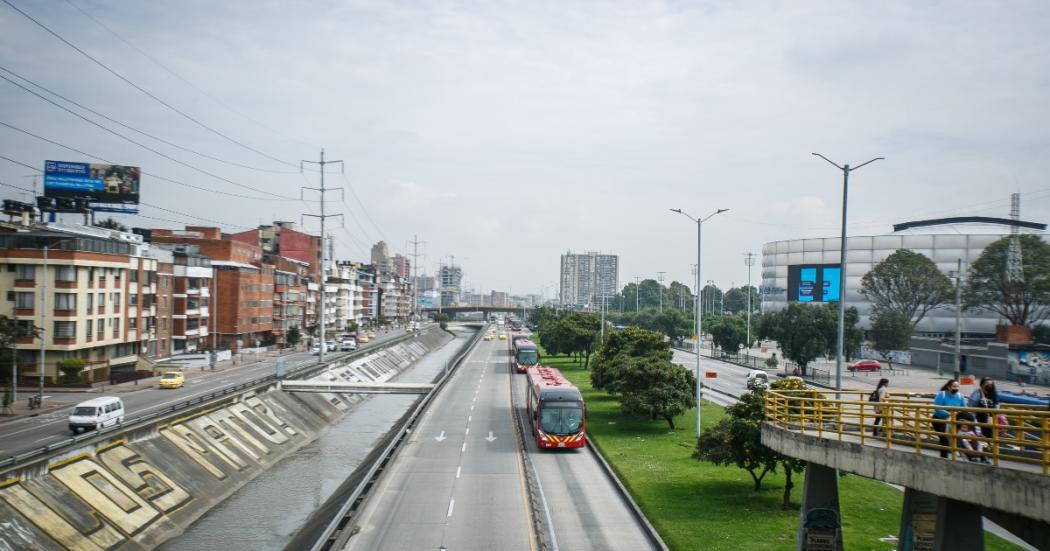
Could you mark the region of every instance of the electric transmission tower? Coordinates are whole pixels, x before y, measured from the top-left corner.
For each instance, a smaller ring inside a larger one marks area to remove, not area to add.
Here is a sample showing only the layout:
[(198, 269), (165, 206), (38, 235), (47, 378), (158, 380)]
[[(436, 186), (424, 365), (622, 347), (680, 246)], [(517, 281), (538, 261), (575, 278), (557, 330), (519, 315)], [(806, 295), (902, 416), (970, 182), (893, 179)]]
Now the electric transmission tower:
[(326, 261), (325, 223), (328, 218), (338, 217), (343, 218), (343, 213), (331, 214), (326, 214), (326, 192), (340, 190), (342, 200), (343, 188), (325, 188), (325, 167), (329, 164), (339, 164), (341, 172), (344, 167), (343, 160), (325, 161), (323, 148), (320, 153), (320, 161), (301, 160), (300, 165), (300, 172), (302, 173), (304, 164), (319, 164), (320, 182), (320, 188), (301, 187), (301, 201), (306, 190), (319, 192), (320, 198), (320, 214), (303, 213), (302, 217), (309, 217), (318, 218), (320, 222), (320, 247), (321, 259), (318, 272), (319, 298), (319, 335), (320, 339), (319, 356), (319, 363), (323, 363), (327, 349), (325, 313), (326, 305), (325, 295)]
[(420, 295), (419, 288), (418, 265), (419, 267), (418, 258), (420, 254), (418, 251), (418, 246), (427, 242), (418, 240), (418, 235), (414, 235), (413, 240), (406, 243), (413, 246), (412, 261), (412, 269), (413, 273), (412, 288), (413, 302), (412, 309), (415, 319), (419, 319), (419, 313), (418, 306)]

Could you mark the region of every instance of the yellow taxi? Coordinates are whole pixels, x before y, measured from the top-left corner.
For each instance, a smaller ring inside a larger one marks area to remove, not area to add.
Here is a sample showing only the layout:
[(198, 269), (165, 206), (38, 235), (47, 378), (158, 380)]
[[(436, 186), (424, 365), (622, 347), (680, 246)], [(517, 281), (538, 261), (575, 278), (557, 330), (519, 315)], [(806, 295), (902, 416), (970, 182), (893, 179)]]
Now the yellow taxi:
[(184, 384), (185, 378), (182, 372), (175, 371), (164, 372), (158, 384), (160, 388), (181, 388)]
[(502, 340), (506, 340), (507, 338), (507, 334), (505, 333), (500, 333), (499, 335), (499, 339)]
[(486, 341), (490, 341), (494, 339), (494, 334), (492, 333), (486, 333), (484, 337), (485, 342)]
[(359, 345), (362, 344), (367, 344), (369, 341), (369, 336), (366, 334), (362, 334), (358, 336), (357, 341)]

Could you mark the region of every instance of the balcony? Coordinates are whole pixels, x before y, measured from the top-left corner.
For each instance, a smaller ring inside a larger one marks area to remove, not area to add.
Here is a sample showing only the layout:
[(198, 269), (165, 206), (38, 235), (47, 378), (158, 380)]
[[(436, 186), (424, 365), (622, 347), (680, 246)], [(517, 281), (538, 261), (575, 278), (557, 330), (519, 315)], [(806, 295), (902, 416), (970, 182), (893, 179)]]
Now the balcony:
[(105, 333), (100, 331), (96, 333), (96, 335), (95, 340), (100, 341), (101, 341), (105, 340)]
[(57, 317), (75, 317), (77, 313), (75, 310), (65, 310), (55, 309), (52, 314)]
[(35, 312), (33, 308), (16, 308), (14, 312), (16, 316), (34, 316)]
[(200, 296), (205, 298), (209, 298), (210, 296), (210, 288), (206, 287), (201, 287), (200, 290)]
[(35, 280), (31, 279), (16, 279), (14, 282), (14, 286), (17, 288), (30, 288), (35, 287)]
[(76, 336), (67, 337), (63, 337), (55, 336), (53, 339), (53, 344), (58, 345), (76, 345)]
[(75, 289), (79, 286), (76, 281), (63, 281), (55, 281), (55, 288), (60, 289)]

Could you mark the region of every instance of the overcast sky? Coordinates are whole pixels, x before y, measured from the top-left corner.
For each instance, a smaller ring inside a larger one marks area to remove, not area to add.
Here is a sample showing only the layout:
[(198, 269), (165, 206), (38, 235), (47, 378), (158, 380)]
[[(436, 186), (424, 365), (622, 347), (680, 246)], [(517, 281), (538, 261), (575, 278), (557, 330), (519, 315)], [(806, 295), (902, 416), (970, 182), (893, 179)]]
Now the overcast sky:
[[(330, 193), (329, 211), (346, 213), (345, 229), (330, 221), (340, 259), (366, 260), (370, 243), (385, 238), (392, 252), (405, 252), (414, 234), (425, 242), (427, 272), (454, 254), (470, 288), (555, 293), (560, 253), (594, 250), (621, 255), (621, 284), (637, 276), (691, 281), (690, 265), (695, 263), (695, 225), (667, 209), (680, 207), (695, 216), (732, 209), (704, 225), (703, 277), (725, 287), (747, 281), (743, 255), (772, 240), (838, 235), (842, 173), (809, 153), (819, 151), (842, 165), (886, 157), (851, 176), (850, 235), (889, 233), (894, 222), (966, 214), (1008, 216), (1010, 192), (1022, 192), (1022, 218), (1050, 223), (1050, 2), (948, 2), (492, 2), (56, 1), (7, 0), (124, 77), (203, 124), (266, 155), (239, 146), (179, 115), (101, 68), (5, 4), (0, 4), (0, 66), (134, 128), (226, 162), (205, 159), (91, 116), (86, 116), (164, 154), (245, 187), (198, 172), (116, 137), (0, 79), (0, 121), (108, 160), (205, 189), (194, 189), (144, 175), (141, 200), (182, 214), (142, 206), (143, 217), (120, 217), (129, 226), (161, 227), (218, 222), (234, 231), (275, 220), (295, 220), (318, 205), (274, 197), (299, 197), (300, 185), (318, 186), (317, 173), (298, 174), (299, 159), (344, 159), (345, 175), (335, 166), (325, 184), (346, 188), (345, 201)], [(42, 169), (44, 159), (87, 161), (91, 159), (0, 125), (0, 154)], [(31, 170), (0, 159), (0, 183), (31, 188)], [(29, 194), (2, 186), (0, 197), (27, 199)]]

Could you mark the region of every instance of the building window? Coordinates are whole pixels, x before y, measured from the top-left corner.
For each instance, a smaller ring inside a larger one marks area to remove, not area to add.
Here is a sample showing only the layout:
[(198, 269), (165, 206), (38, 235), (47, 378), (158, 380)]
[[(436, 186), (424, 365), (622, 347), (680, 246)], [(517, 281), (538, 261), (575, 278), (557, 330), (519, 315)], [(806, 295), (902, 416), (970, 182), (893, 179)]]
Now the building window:
[(55, 281), (68, 282), (75, 282), (77, 275), (77, 268), (74, 266), (57, 266), (55, 273)]
[(137, 328), (137, 318), (129, 318), (128, 323), (128, 329), (131, 330), (136, 330)]
[(120, 269), (115, 269), (113, 270), (114, 276), (114, 282), (119, 285), (121, 278), (122, 270)]
[(54, 321), (54, 330), (55, 338), (71, 339), (76, 337), (76, 323), (72, 321)]
[(121, 302), (120, 297), (121, 299), (121, 294), (119, 293), (112, 293), (112, 304), (115, 308), (119, 308)]
[(55, 310), (66, 311), (76, 311), (76, 299), (77, 295), (73, 293), (55, 293)]
[(101, 308), (105, 307), (105, 293), (98, 293), (98, 306)]
[(14, 297), (16, 303), (15, 307), (18, 309), (30, 309), (34, 308), (34, 293), (30, 292), (16, 292)]
[(138, 295), (133, 293), (129, 295), (128, 304), (130, 306), (137, 306), (138, 302)]
[(85, 321), (86, 325), (86, 329), (85, 334), (90, 338), (93, 332), (93, 329), (94, 321), (90, 319), (89, 319)]
[(136, 270), (130, 270), (129, 273), (129, 280), (130, 282), (137, 283), (139, 278), (138, 277), (138, 271)]
[(114, 336), (119, 336), (120, 328), (120, 318), (111, 318), (111, 328)]
[(18, 264), (16, 270), (16, 280), (35, 280), (35, 266), (31, 265), (26, 265)]
[(167, 330), (167, 318), (160, 318), (159, 321), (159, 326), (160, 330), (165, 331)]
[(94, 298), (94, 294), (89, 292), (86, 296), (86, 302), (87, 310), (90, 311), (93, 309)]

